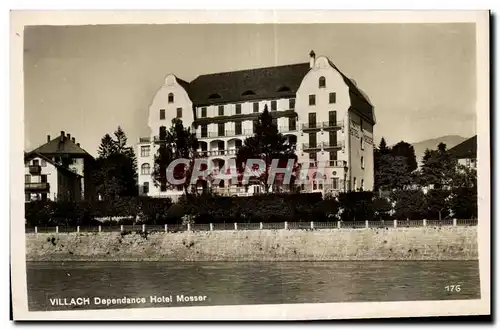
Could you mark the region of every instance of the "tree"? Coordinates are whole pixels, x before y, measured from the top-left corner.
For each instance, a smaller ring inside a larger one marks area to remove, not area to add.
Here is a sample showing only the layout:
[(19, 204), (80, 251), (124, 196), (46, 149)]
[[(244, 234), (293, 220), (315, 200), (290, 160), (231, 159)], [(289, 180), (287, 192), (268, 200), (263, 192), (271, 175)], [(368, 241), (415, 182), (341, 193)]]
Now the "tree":
[(478, 204), (477, 206), (478, 199), (477, 192), (477, 188), (458, 187), (460, 188), (453, 188), (451, 193), (450, 200), (450, 208), (454, 218), (465, 219), (472, 219), (478, 217)]
[(390, 152), (393, 156), (398, 157), (403, 157), (405, 158), (407, 163), (407, 167), (406, 169), (408, 173), (410, 173), (416, 170), (418, 166), (417, 167), (417, 162), (415, 154), (414, 147), (410, 144), (406, 142), (402, 141), (401, 141), (392, 147)]
[(394, 209), (395, 213), (394, 216), (399, 219), (422, 219), (427, 212), (425, 201), (425, 193), (421, 190), (394, 190), (391, 195), (391, 199), (395, 204)]
[(385, 137), (382, 137), (379, 145), (378, 150), (381, 156), (386, 155), (391, 153), (391, 148), (388, 147), (386, 142), (384, 138)]
[(137, 193), (137, 168), (135, 154), (132, 147), (126, 146), (127, 138), (120, 126), (114, 133), (116, 140), (114, 140), (108, 133), (101, 139), (101, 143), (98, 149), (98, 157), (94, 165), (91, 177), (97, 193), (105, 200), (114, 200), (119, 197), (128, 196), (135, 196)]
[(373, 192), (348, 192), (339, 194), (338, 199), (342, 211), (341, 213), (341, 217), (343, 221), (358, 221), (373, 220), (373, 206), (372, 202), (373, 198)]
[(446, 149), (446, 144), (440, 143), (437, 150), (431, 150), (427, 149), (424, 154), (422, 165), (419, 175), (419, 183), (423, 186), (431, 186), (435, 189), (439, 189), (452, 186), (453, 180), (456, 176), (457, 164), (456, 160), (452, 156)]
[(244, 172), (246, 163), (250, 159), (259, 159), (264, 161), (265, 166), (260, 175), (255, 181), (263, 186), (266, 193), (268, 193), (271, 186), (268, 182), (271, 166), (273, 159), (277, 159), (280, 167), (285, 167), (289, 159), (294, 159), (294, 166), (292, 176), (292, 182), (298, 169), (297, 160), (295, 153), (294, 146), (288, 143), (286, 138), (279, 132), (277, 127), (273, 122), (273, 118), (269, 112), (266, 104), (262, 114), (260, 115), (255, 123), (255, 131), (254, 136), (247, 138), (237, 152), (237, 165), (239, 172)]
[(391, 210), (392, 210), (392, 206), (390, 201), (388, 198), (382, 197), (375, 197), (372, 202), (374, 215), (374, 218), (378, 220), (383, 220), (388, 218)]
[(409, 172), (408, 167), (407, 158), (400, 156), (394, 156), (391, 154), (385, 154), (387, 155), (380, 156), (377, 161), (377, 169), (375, 172), (375, 179), (378, 188), (393, 190), (394, 189), (403, 189), (410, 185), (412, 181), (411, 173)]
[(427, 216), (434, 219), (437, 215), (438, 220), (442, 220), (443, 216), (446, 218), (449, 214), (449, 202), (450, 192), (449, 190), (435, 189), (430, 189), (425, 196), (425, 201), (427, 212), (428, 210)]
[(107, 134), (101, 139), (101, 143), (98, 148), (98, 152), (99, 158), (106, 158), (110, 156), (111, 155), (116, 153), (116, 144), (112, 137), (108, 134)]
[[(160, 142), (159, 150), (155, 156), (154, 168), (152, 174), (152, 178), (155, 185), (163, 191), (169, 188), (179, 187), (183, 189), (185, 194), (189, 196), (189, 188), (191, 184), (191, 175), (194, 167), (194, 163), (197, 156), (198, 141), (195, 134), (191, 132), (189, 128), (184, 127), (181, 119), (176, 118), (172, 120), (172, 125), (168, 131), (163, 126), (160, 130), (160, 134), (159, 138)], [(173, 170), (172, 174), (175, 179), (179, 179), (186, 178), (183, 184), (176, 185), (168, 181), (167, 172), (169, 164), (176, 159), (189, 159), (189, 165), (181, 164), (177, 165)]]

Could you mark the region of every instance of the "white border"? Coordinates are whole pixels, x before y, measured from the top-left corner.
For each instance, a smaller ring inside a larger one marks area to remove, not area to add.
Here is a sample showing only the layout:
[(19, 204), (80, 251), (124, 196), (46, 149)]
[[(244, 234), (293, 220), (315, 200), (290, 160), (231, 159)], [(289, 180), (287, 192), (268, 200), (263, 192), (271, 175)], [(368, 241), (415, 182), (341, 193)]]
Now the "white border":
[[(72, 320), (76, 319), (95, 320), (182, 320), (281, 320), (354, 318), (490, 314), (490, 220), (489, 119), (489, 13), (485, 11), (420, 11), (357, 11), (256, 11), (200, 11), (75, 11), (11, 12), (11, 100), (10, 125), (12, 129), (10, 134), (11, 198), (11, 249), (14, 320)], [(185, 307), (73, 311), (29, 312), (27, 308), (25, 251), (24, 223), (23, 218), (24, 211), (23, 185), (16, 182), (23, 182), (22, 171), (24, 167), (22, 159), (24, 134), (23, 115), (24, 104), (22, 67), (23, 25), (75, 25), (98, 24), (237, 23), (312, 23), (421, 23), (476, 22), (477, 58), (477, 107), (479, 206), (479, 218), (487, 221), (479, 221), (478, 232), (481, 290), (481, 300), (383, 302), (274, 305), (252, 305), (201, 307)]]

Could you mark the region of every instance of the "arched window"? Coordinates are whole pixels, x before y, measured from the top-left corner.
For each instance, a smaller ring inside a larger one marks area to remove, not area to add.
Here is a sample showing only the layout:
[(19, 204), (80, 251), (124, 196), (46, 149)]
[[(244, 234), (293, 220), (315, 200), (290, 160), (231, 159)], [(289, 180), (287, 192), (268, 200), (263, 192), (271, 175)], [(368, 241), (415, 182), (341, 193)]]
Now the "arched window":
[(145, 163), (141, 165), (141, 175), (149, 175), (150, 173), (150, 165), (149, 163)]
[(174, 103), (174, 95), (173, 93), (169, 93), (168, 96), (168, 103)]
[(323, 76), (319, 78), (319, 88), (323, 88), (326, 87), (326, 81), (325, 76), (324, 78)]

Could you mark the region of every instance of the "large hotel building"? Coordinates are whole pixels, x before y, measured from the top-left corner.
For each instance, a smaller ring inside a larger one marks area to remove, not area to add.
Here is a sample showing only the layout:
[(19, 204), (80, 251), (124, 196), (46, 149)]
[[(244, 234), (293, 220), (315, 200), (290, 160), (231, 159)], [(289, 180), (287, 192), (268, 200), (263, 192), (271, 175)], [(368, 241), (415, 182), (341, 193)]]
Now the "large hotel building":
[[(267, 106), (279, 130), (295, 148), (301, 168), (308, 168), (307, 180), (297, 188), (304, 192), (320, 192), (334, 194), (341, 191), (358, 190), (372, 190), (374, 178), (373, 149), (373, 128), (375, 124), (374, 108), (368, 98), (351, 79), (346, 76), (325, 56), (317, 56), (311, 51), (308, 63), (304, 63), (238, 71), (201, 75), (188, 83), (171, 74), (166, 77), (164, 84), (155, 95), (150, 106), (148, 124), (152, 135), (140, 139), (137, 148), (139, 194), (143, 195), (175, 198), (183, 194), (182, 190), (162, 189), (154, 184), (151, 175), (154, 165), (154, 158), (159, 146), (159, 133), (162, 127), (169, 129), (173, 118), (181, 118), (185, 127), (190, 127), (198, 138), (200, 155), (206, 157), (213, 168), (220, 168), (228, 159), (235, 158), (239, 146), (254, 133), (254, 121)], [(240, 187), (228, 181), (221, 181), (217, 187), (211, 187), (221, 194), (236, 195), (247, 195), (261, 192), (261, 186)]]

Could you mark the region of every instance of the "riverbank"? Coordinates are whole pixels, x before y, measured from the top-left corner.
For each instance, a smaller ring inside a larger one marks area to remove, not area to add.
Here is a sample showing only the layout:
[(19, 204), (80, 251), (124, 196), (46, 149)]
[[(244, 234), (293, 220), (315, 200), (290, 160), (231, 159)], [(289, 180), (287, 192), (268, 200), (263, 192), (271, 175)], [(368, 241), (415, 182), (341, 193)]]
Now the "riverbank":
[(146, 235), (138, 233), (88, 233), (26, 234), (26, 261), (326, 261), (359, 260), (477, 260), (477, 227), (428, 227), (424, 228), (355, 229), (317, 230), (313, 231), (297, 230), (210, 231), (206, 232), (150, 233)]

